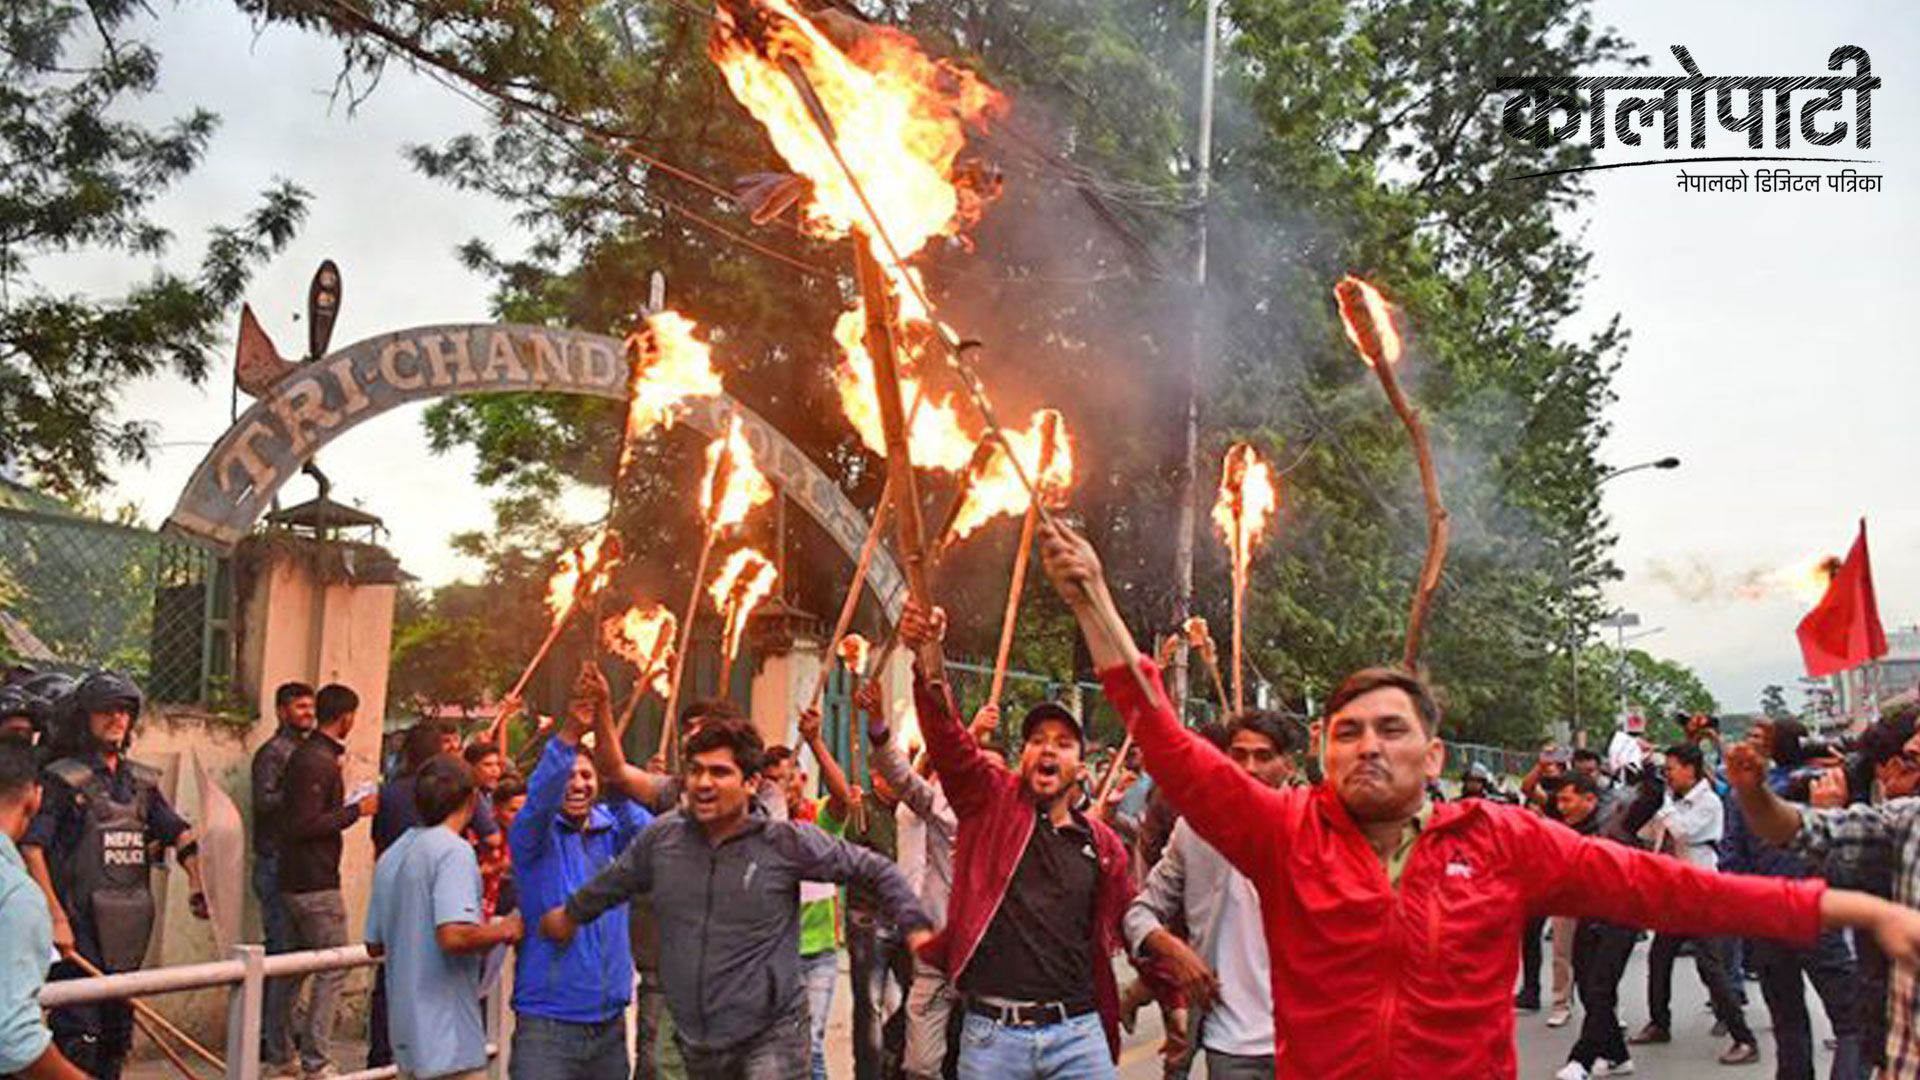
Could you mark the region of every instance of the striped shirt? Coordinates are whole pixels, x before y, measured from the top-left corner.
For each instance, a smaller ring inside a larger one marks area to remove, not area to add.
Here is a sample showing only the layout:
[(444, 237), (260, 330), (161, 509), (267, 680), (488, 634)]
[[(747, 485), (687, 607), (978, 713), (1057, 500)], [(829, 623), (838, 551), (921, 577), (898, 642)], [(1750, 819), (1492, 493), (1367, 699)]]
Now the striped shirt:
[[(1801, 809), (1802, 827), (1789, 849), (1810, 859), (1833, 886), (1854, 888), (1888, 897), (1907, 907), (1920, 907), (1920, 798), (1904, 798), (1878, 805), (1858, 805), (1837, 809)], [(1912, 964), (1895, 964), (1889, 978), (1886, 1056), (1883, 1080), (1920, 1080), (1920, 1018), (1916, 1018), (1916, 971)]]

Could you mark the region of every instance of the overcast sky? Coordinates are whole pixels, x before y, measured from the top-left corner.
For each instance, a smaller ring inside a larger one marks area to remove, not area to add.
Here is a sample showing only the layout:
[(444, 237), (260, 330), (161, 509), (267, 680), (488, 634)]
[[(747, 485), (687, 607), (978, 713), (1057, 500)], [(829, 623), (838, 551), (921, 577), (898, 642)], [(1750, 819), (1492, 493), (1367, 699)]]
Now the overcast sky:
[[(1774, 196), (1677, 192), (1674, 166), (1600, 172), (1580, 219), (1595, 257), (1591, 317), (1621, 313), (1634, 338), (1619, 375), (1607, 459), (1618, 467), (1673, 453), (1683, 468), (1623, 476), (1605, 492), (1625, 576), (1610, 597), (1658, 632), (1643, 645), (1696, 667), (1727, 710), (1751, 709), (1766, 682), (1792, 685), (1800, 670), (1792, 628), (1811, 601), (1785, 585), (1822, 554), (1844, 552), (1859, 516), (1869, 518), (1883, 615), (1890, 627), (1920, 616), (1920, 510), (1908, 500), (1907, 414), (1920, 399), (1920, 368), (1905, 323), (1920, 289), (1914, 242), (1920, 235), (1920, 119), (1920, 18), (1910, 0), (1600, 2), (1599, 13), (1653, 58), (1653, 72), (1678, 73), (1667, 46), (1684, 43), (1706, 74), (1824, 74), (1827, 52), (1842, 43), (1866, 47), (1886, 87), (1874, 97), (1872, 168), (1886, 175), (1883, 193)], [(334, 346), (405, 325), (487, 320), (487, 282), (457, 264), (454, 246), (477, 235), (511, 252), (521, 241), (508, 207), (418, 177), (401, 158), (401, 147), (481, 127), (482, 112), (430, 80), (396, 69), (353, 115), (331, 98), (339, 51), (320, 38), (277, 27), (259, 35), (228, 3), (163, 5), (147, 36), (163, 54), (163, 91), (142, 109), (148, 119), (206, 106), (224, 117), (202, 168), (160, 202), (155, 216), (178, 230), (177, 263), (197, 253), (208, 223), (235, 218), (276, 175), (293, 179), (313, 192), (312, 214), (298, 240), (249, 290), (254, 308), (285, 354), (303, 349), (306, 280), (323, 256), (342, 264), (346, 294)], [(385, 516), (404, 566), (433, 583), (470, 570), (445, 547), (447, 535), (489, 523), (488, 496), (471, 482), (469, 454), (430, 455), (413, 408), (349, 432), (320, 455), (339, 496)], [(150, 466), (121, 469), (112, 501), (133, 501), (157, 524), (228, 417), (229, 374), (224, 363), (204, 388), (158, 379), (127, 394), (123, 413), (159, 423), (164, 445)], [(42, 278), (58, 288), (113, 293), (143, 270), (120, 259), (67, 258), (44, 266)], [(312, 494), (304, 478), (286, 489), (289, 501)]]

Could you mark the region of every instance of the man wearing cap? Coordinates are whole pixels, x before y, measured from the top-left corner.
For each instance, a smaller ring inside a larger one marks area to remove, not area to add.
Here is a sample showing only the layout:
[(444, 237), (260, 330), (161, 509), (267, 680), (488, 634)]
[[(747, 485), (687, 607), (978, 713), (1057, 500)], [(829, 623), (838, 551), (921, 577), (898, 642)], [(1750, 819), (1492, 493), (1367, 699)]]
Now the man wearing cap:
[[(959, 1065), (961, 1080), (1113, 1077), (1118, 1055), (1119, 994), (1109, 957), (1121, 942), (1121, 920), (1134, 892), (1126, 849), (1113, 829), (1074, 808), (1085, 738), (1077, 717), (1059, 704), (1041, 703), (1024, 716), (1015, 770), (996, 764), (978, 745), (958, 716), (948, 686), (917, 663), (914, 695), (929, 753), (959, 824), (946, 926), (922, 954), (947, 972), (963, 995), (966, 1008)], [(902, 639), (922, 655), (938, 649), (945, 623), (943, 614), (911, 607), (902, 624)]]

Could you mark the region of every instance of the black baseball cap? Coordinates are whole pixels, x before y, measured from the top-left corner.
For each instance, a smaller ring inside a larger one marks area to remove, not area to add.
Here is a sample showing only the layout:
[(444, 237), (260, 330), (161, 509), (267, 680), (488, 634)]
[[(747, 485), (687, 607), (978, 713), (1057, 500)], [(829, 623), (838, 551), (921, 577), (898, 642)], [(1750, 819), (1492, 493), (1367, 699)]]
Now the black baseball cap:
[(1072, 731), (1084, 750), (1085, 736), (1084, 731), (1077, 717), (1060, 703), (1048, 701), (1035, 706), (1026, 713), (1022, 720), (1020, 730), (1022, 743), (1030, 737), (1032, 730), (1042, 722), (1057, 721), (1066, 724)]

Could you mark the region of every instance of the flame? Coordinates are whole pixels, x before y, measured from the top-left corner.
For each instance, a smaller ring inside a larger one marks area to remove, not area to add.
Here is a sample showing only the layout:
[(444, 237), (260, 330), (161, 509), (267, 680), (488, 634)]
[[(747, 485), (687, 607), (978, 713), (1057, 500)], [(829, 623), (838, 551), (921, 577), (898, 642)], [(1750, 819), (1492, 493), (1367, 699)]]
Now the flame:
[[(1061, 415), (1052, 409), (1036, 410), (1026, 431), (1006, 430), (1007, 439), (1026, 477), (1033, 482), (1047, 508), (1063, 506), (1074, 477), (1073, 447)], [(954, 540), (962, 539), (995, 517), (1025, 514), (1031, 500), (1005, 450), (996, 442), (983, 467), (975, 470), (966, 487), (965, 499), (954, 518), (951, 533)]]
[(603, 639), (608, 649), (625, 658), (634, 665), (642, 677), (650, 677), (652, 687), (664, 695), (669, 689), (670, 678), (669, 661), (673, 653), (677, 624), (675, 615), (663, 606), (657, 604), (645, 611), (637, 604), (621, 615), (604, 621), (602, 627)]
[(712, 366), (710, 345), (694, 336), (698, 325), (674, 311), (663, 311), (647, 316), (645, 328), (629, 336), (626, 343), (629, 360), (629, 403), (622, 467), (630, 461), (632, 441), (657, 428), (670, 428), (686, 412), (690, 398), (717, 396), (723, 390), (720, 378)]
[(1223, 464), (1219, 494), (1211, 515), (1232, 555), (1234, 571), (1240, 580), (1244, 580), (1253, 550), (1260, 540), (1278, 504), (1276, 482), (1270, 466), (1249, 443), (1238, 443), (1229, 448)]
[(619, 558), (619, 545), (608, 532), (600, 532), (562, 553), (557, 560), (555, 573), (549, 579), (545, 602), (556, 624), (565, 617), (579, 598), (605, 587)]
[(739, 525), (751, 510), (770, 501), (774, 489), (756, 464), (751, 446), (745, 437), (743, 424), (737, 415), (730, 420), (726, 434), (710, 443), (707, 450), (707, 466), (701, 489), (701, 510), (715, 530)]
[[(902, 402), (912, 415), (908, 430), (910, 455), (917, 467), (957, 473), (966, 468), (976, 442), (961, 421), (959, 407), (949, 393), (930, 394), (904, 369), (900, 377)], [(842, 360), (835, 368), (835, 381), (845, 415), (869, 450), (884, 457), (886, 450), (884, 432), (879, 410), (874, 363), (864, 344), (865, 316), (863, 304), (839, 316), (833, 333), (842, 350)]]
[[(954, 235), (979, 218), (986, 197), (979, 185), (958, 176), (955, 166), (968, 126), (979, 128), (1006, 104), (1000, 95), (971, 72), (926, 56), (911, 37), (890, 28), (859, 24), (860, 34), (844, 49), (786, 0), (736, 0), (719, 4), (709, 50), (734, 95), (767, 131), (774, 147), (789, 167), (812, 183), (801, 209), (805, 226), (817, 235), (835, 239), (867, 224), (868, 215), (789, 72), (803, 73), (832, 128), (836, 145), (877, 212), (901, 259), (911, 258), (936, 236)], [(875, 260), (887, 266), (888, 253), (876, 248)]]
[(1210, 630), (1207, 622), (1204, 617), (1195, 616), (1187, 619), (1183, 624), (1183, 631), (1191, 648), (1202, 648), (1211, 643)]
[(846, 666), (849, 672), (857, 678), (864, 673), (871, 648), (870, 642), (858, 633), (850, 633), (841, 638), (837, 647), (837, 653)]
[(1359, 278), (1348, 274), (1336, 285), (1335, 292), (1341, 320), (1347, 336), (1366, 363), (1373, 366), (1382, 358), (1389, 364), (1397, 363), (1403, 350), (1401, 337), (1395, 325), (1393, 308), (1373, 285)]
[(894, 716), (891, 727), (896, 734), (896, 742), (907, 751), (909, 757), (913, 756), (924, 744), (920, 721), (910, 695), (897, 700), (894, 707)]
[(751, 548), (742, 548), (733, 552), (709, 588), (709, 595), (723, 618), (724, 628), (723, 645), (725, 658), (730, 661), (737, 656), (747, 621), (754, 609), (770, 595), (777, 578), (777, 572), (773, 564), (765, 555)]

